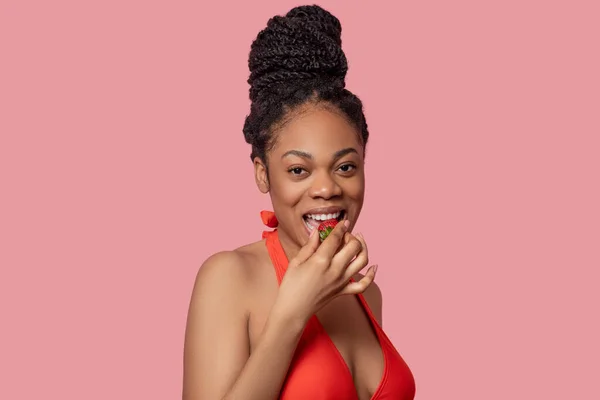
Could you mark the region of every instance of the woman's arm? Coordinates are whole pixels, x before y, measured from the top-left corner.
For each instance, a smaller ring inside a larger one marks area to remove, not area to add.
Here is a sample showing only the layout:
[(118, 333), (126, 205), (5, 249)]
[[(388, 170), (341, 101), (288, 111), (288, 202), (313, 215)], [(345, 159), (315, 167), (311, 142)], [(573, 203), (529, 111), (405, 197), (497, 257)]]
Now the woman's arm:
[(270, 315), (256, 346), (251, 355), (248, 337), (248, 321), (249, 311), (246, 306), (249, 293), (247, 271), (239, 255), (233, 252), (221, 252), (209, 258), (199, 270), (192, 295), (189, 311), (185, 337), (184, 364), (183, 400), (259, 399), (264, 400), (277, 398), (286, 375), (295, 349), (306, 321), (289, 319), (275, 305)]

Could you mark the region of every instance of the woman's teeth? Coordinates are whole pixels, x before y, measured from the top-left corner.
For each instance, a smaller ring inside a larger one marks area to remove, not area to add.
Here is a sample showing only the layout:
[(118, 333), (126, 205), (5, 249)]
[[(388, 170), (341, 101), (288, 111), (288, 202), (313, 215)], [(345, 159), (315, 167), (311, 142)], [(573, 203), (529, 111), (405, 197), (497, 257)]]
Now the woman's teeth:
[(340, 216), (341, 212), (336, 212), (338, 213), (328, 214), (307, 214), (306, 217), (308, 219), (314, 219), (319, 221), (323, 221), (331, 219), (336, 219)]
[(337, 213), (325, 214), (308, 214), (303, 217), (304, 221), (307, 228), (309, 232), (317, 228), (322, 221), (333, 219), (339, 219), (343, 212), (335, 212)]
[(312, 230), (317, 229), (319, 224), (320, 223), (315, 220), (306, 218), (304, 220), (305, 225), (309, 231), (310, 232), (312, 232)]

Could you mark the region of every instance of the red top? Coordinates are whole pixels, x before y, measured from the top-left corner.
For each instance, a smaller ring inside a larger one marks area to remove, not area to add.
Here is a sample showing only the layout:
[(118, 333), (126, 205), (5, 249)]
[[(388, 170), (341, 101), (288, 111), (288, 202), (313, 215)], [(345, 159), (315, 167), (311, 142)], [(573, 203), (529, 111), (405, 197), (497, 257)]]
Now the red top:
[[(298, 344), (280, 395), (281, 400), (318, 400), (339, 399), (358, 400), (356, 389), (348, 366), (321, 324), (314, 314), (308, 322)], [(375, 331), (383, 352), (384, 364), (383, 376), (371, 400), (413, 400), (416, 391), (414, 378), (409, 368), (377, 322), (362, 294), (357, 295)], [(263, 232), (263, 236), (279, 282), (280, 284), (288, 265), (288, 261), (278, 237), (277, 229)], [(277, 220), (272, 212), (263, 212), (261, 215), (265, 224), (271, 227), (277, 227)]]

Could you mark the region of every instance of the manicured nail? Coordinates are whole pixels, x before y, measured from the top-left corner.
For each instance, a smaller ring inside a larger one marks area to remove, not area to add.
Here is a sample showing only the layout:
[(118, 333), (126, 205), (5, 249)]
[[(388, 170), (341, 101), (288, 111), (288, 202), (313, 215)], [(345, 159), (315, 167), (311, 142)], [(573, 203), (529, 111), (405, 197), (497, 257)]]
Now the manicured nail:
[(349, 220), (344, 220), (344, 226), (346, 229), (349, 228), (350, 224)]
[(374, 268), (374, 273), (376, 273), (378, 268), (378, 267), (377, 263), (375, 266), (374, 264), (373, 270)]

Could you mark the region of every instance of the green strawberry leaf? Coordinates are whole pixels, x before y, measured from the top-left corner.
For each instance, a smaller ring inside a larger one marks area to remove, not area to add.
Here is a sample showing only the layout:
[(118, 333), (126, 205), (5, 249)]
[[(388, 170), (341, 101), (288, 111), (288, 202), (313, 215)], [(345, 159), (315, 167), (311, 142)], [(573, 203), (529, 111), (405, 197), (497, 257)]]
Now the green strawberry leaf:
[(323, 230), (319, 231), (320, 239), (322, 241), (324, 241), (329, 235), (333, 230), (333, 227), (328, 227)]

